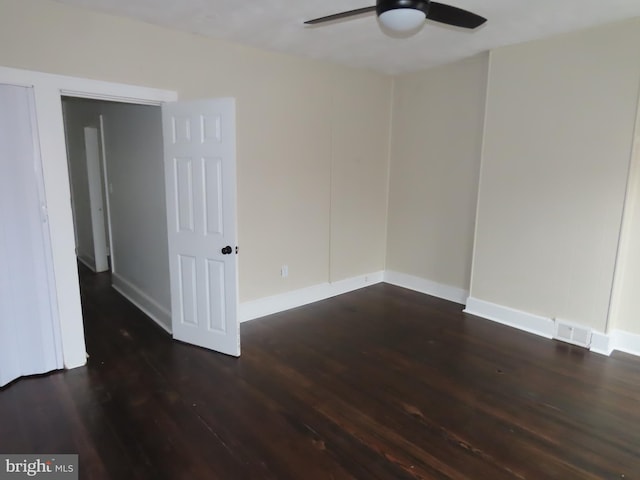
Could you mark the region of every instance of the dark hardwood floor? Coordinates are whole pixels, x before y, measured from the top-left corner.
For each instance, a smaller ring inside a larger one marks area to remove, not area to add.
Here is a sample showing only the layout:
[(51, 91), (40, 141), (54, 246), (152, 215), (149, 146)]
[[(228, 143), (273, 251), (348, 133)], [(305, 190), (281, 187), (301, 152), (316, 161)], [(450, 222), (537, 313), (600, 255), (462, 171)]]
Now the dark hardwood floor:
[(174, 341), (109, 287), (109, 274), (94, 275), (82, 269), (82, 291), (89, 364), (84, 368), (16, 381), (0, 391), (0, 453), (79, 453), (81, 479), (383, 479), (640, 479), (640, 358), (618, 353), (608, 358), (560, 343), (549, 341), (462, 313), (459, 305), (383, 284), (242, 325), (242, 358), (234, 359)]

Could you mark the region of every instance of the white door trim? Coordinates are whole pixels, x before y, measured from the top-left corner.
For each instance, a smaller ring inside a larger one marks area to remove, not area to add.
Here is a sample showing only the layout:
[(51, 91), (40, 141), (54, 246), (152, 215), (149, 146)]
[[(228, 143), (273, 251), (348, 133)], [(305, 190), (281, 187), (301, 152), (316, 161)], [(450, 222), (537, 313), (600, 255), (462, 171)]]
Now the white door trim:
[(35, 105), (43, 169), (44, 186), (48, 213), (53, 263), (54, 288), (60, 322), (64, 366), (69, 369), (86, 364), (86, 355), (75, 251), (75, 240), (70, 198), (70, 189), (61, 99), (62, 95), (133, 103), (158, 105), (168, 101), (176, 101), (179, 95), (174, 91), (163, 90), (17, 69), (0, 67), (0, 83), (34, 87)]

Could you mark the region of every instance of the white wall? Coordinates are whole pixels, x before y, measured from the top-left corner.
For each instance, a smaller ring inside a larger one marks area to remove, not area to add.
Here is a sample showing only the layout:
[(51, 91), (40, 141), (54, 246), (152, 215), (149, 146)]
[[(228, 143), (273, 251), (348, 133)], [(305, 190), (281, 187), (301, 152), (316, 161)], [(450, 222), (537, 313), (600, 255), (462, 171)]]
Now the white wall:
[(394, 84), (389, 211), (388, 217), (387, 270), (417, 277), (414, 281), (418, 286), (423, 279), (436, 284), (434, 293), (452, 291), (451, 299), (463, 303), (469, 288), (473, 238), (486, 92), (486, 82), (488, 58), (487, 54), (422, 72), (396, 77)]
[(640, 19), (535, 42), (495, 50), (491, 54), (489, 73), (486, 117), (471, 290), (471, 297), (546, 318), (561, 318), (605, 331), (619, 234), (640, 82)]
[(130, 105), (115, 103), (104, 103), (101, 109), (104, 121), (105, 154), (108, 174), (111, 225), (112, 229), (113, 284), (169, 330), (171, 328), (170, 311), (170, 286), (164, 172), (161, 109), (156, 106)]

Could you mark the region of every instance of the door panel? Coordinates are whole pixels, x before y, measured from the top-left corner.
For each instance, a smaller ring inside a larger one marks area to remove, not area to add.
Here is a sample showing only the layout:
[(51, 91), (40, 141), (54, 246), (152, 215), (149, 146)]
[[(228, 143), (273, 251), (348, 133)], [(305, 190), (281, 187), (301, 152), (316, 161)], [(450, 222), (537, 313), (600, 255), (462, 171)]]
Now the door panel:
[(40, 374), (63, 367), (59, 323), (53, 290), (52, 261), (48, 227), (48, 218), (42, 182), (41, 163), (32, 88), (0, 84), (0, 182), (0, 387), (23, 375)]
[(179, 255), (180, 277), (179, 291), (180, 295), (180, 319), (181, 324), (189, 324), (197, 327), (197, 296), (196, 287), (197, 283), (196, 278), (196, 258), (184, 255)]
[(209, 308), (207, 313), (208, 327), (210, 331), (226, 333), (225, 310), (225, 291), (224, 272), (225, 270), (224, 263), (219, 261), (207, 260), (207, 270), (208, 302)]
[(222, 192), (223, 192), (222, 177), (222, 159), (218, 158), (204, 158), (204, 175), (206, 199), (205, 208), (206, 231), (208, 235), (223, 235), (223, 217), (224, 219)]
[(176, 194), (175, 200), (177, 204), (175, 207), (178, 214), (177, 221), (177, 230), (181, 233), (189, 232), (194, 233), (194, 202), (192, 164), (192, 159), (188, 158), (173, 158), (176, 180), (176, 184), (175, 188)]
[[(163, 123), (165, 147), (165, 163), (172, 307), (173, 334), (176, 339), (238, 357), (240, 352), (237, 304), (236, 209), (235, 128), (235, 101), (231, 98), (199, 101), (169, 103), (163, 106)], [(230, 245), (232, 253), (224, 255), (223, 248)]]

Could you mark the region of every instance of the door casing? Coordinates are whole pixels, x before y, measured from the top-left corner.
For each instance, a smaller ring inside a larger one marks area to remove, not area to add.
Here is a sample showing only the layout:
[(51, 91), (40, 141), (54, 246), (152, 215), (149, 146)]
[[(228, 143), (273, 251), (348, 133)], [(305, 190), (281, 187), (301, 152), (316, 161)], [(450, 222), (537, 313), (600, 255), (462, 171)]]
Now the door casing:
[(86, 353), (75, 251), (75, 238), (70, 199), (71, 194), (69, 180), (62, 108), (62, 96), (67, 96), (148, 105), (156, 105), (177, 100), (178, 96), (175, 91), (156, 89), (10, 68), (0, 66), (0, 82), (20, 86), (33, 87), (37, 126), (39, 133), (43, 172), (43, 180), (46, 198), (46, 212), (49, 222), (52, 256), (51, 274), (56, 279), (51, 284), (51, 295), (56, 300), (62, 344), (64, 368), (74, 368), (86, 364)]

